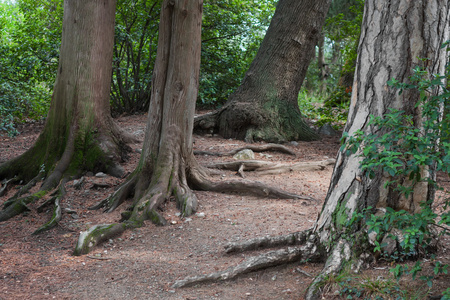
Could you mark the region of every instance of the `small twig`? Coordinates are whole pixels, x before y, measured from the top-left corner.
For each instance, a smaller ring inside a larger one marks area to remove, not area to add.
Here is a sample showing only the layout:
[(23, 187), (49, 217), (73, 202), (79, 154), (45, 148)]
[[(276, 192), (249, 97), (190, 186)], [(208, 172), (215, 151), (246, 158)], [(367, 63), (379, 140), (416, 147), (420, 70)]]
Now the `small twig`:
[(313, 278), (315, 277), (311, 274), (299, 268), (296, 268), (296, 272), (298, 272), (312, 278)]

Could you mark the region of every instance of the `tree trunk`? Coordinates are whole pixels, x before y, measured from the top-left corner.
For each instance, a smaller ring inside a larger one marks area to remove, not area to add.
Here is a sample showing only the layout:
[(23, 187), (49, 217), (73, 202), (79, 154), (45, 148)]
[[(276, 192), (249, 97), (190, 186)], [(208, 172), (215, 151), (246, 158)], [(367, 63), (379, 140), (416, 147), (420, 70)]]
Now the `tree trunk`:
[(197, 119), (195, 127), (200, 130), (209, 130), (218, 131), (224, 138), (233, 138), (244, 139), (248, 141), (261, 140), (272, 142), (280, 142), (292, 140), (313, 140), (318, 138), (317, 134), (304, 122), (298, 107), (298, 93), (305, 77), (308, 66), (314, 54), (314, 50), (321, 32), (327, 11), (331, 1), (327, 0), (312, 1), (308, 0), (280, 0), (267, 32), (256, 56), (245, 76), (241, 85), (230, 97), (224, 107), (215, 113)]
[[(449, 2), (445, 0), (419, 1), (397, 0), (395, 1), (370, 1), (366, 2), (352, 96), (348, 120), (345, 129), (350, 135), (361, 129), (365, 134), (374, 133), (374, 128), (368, 125), (370, 115), (381, 116), (391, 108), (402, 110), (415, 117), (417, 127), (421, 125), (419, 112), (415, 105), (421, 96), (413, 90), (408, 90), (399, 95), (397, 90), (387, 86), (387, 81), (393, 78), (407, 83), (415, 66), (422, 66), (431, 74), (444, 74), (447, 57), (445, 51), (440, 50), (441, 44), (449, 38)], [(338, 272), (344, 262), (353, 258), (352, 245), (361, 241), (348, 240), (343, 236), (345, 222), (351, 218), (352, 214), (370, 206), (379, 208), (390, 207), (396, 210), (402, 209), (414, 213), (420, 209), (419, 203), (433, 197), (433, 189), (425, 182), (420, 183), (415, 188), (412, 197), (402, 197), (383, 185), (389, 178), (380, 171), (371, 179), (363, 175), (360, 166), (360, 153), (349, 155), (342, 149), (338, 155), (327, 196), (320, 216), (313, 231), (319, 234), (321, 243), (326, 246), (330, 255), (321, 275)], [(318, 278), (309, 290), (308, 297), (312, 299), (317, 293), (317, 283), (322, 279)], [(352, 228), (350, 235), (358, 236), (358, 232), (364, 232), (364, 228)], [(429, 175), (432, 179), (434, 170), (429, 169)], [(358, 248), (363, 249), (364, 245), (358, 243)]]
[(197, 94), (200, 63), (201, 41), (202, 0), (191, 1), (167, 0), (162, 5), (157, 56), (155, 65), (151, 99), (143, 150), (140, 161), (136, 169), (110, 198), (95, 207), (106, 206), (107, 211), (112, 211), (129, 196), (134, 195), (133, 205), (123, 215), (122, 223), (95, 226), (80, 235), (74, 254), (79, 255), (87, 252), (99, 243), (121, 233), (126, 229), (142, 226), (144, 220), (150, 219), (154, 223), (164, 226), (167, 222), (157, 209), (164, 202), (173, 196), (183, 216), (191, 215), (197, 208), (197, 198), (191, 189), (206, 190), (220, 192), (232, 192), (251, 193), (261, 196), (280, 198), (301, 198), (300, 196), (268, 187), (261, 183), (241, 180), (213, 182), (209, 180), (207, 170), (199, 166), (193, 154), (192, 131)]
[(122, 159), (125, 143), (132, 139), (124, 135), (113, 121), (110, 115), (109, 100), (114, 32), (115, 0), (99, 1), (90, 1), (65, 1), (61, 50), (60, 59), (51, 105), (43, 131), (33, 146), (22, 155), (0, 166), (0, 179), (15, 177), (27, 181), (34, 177), (43, 169), (46, 178), (40, 190), (46, 192), (57, 186), (62, 177), (79, 175), (83, 171), (104, 171), (116, 176), (122, 176), (123, 170), (115, 164)]
[[(172, 287), (180, 287), (213, 280), (225, 280), (255, 270), (296, 260), (326, 261), (324, 268), (309, 287), (305, 299), (323, 299), (321, 287), (328, 285), (327, 278), (332, 278), (350, 263), (353, 270), (359, 270), (363, 258), (368, 256), (373, 250), (368, 241), (366, 224), (359, 222), (348, 225), (355, 212), (360, 213), (369, 206), (382, 208), (389, 207), (415, 212), (419, 209), (418, 203), (433, 197), (433, 187), (425, 180), (414, 186), (413, 197), (402, 197), (385, 188), (386, 176), (380, 171), (371, 179), (366, 177), (360, 169), (361, 153), (348, 155), (345, 148), (339, 152), (328, 193), (321, 213), (314, 227), (309, 230), (280, 237), (266, 237), (235, 243), (225, 247), (226, 251), (241, 251), (285, 245), (303, 245), (271, 252), (247, 259), (237, 266), (231, 267), (226, 270), (176, 281)], [(448, 58), (445, 50), (440, 49), (442, 44), (450, 37), (450, 3), (446, 0), (415, 1), (405, 0), (366, 1), (351, 104), (346, 131), (352, 134), (359, 130), (366, 134), (374, 133), (375, 129), (369, 125), (369, 115), (380, 116), (388, 112), (388, 108), (400, 109), (415, 117), (414, 124), (421, 130), (423, 122), (422, 117), (415, 105), (419, 100), (418, 92), (409, 90), (399, 95), (397, 90), (387, 86), (387, 81), (392, 78), (408, 83), (413, 67), (421, 65), (430, 74), (444, 75), (445, 66)], [(428, 176), (433, 178), (433, 171), (430, 167)]]

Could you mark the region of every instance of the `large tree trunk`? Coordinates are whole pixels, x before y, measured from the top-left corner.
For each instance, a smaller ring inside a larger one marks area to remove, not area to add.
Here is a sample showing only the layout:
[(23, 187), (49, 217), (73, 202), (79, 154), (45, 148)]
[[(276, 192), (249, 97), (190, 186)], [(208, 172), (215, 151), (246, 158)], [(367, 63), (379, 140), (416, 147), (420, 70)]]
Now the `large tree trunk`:
[(197, 118), (195, 128), (201, 130), (210, 130), (217, 131), (225, 138), (230, 138), (246, 139), (247, 141), (262, 140), (270, 142), (281, 142), (291, 140), (313, 140), (318, 138), (317, 134), (304, 122), (298, 107), (298, 94), (306, 74), (310, 62), (314, 55), (314, 50), (321, 32), (327, 11), (331, 1), (327, 0), (312, 1), (308, 0), (280, 0), (267, 32), (256, 56), (245, 76), (241, 85), (230, 97), (224, 107), (218, 111), (203, 117)]
[[(414, 66), (422, 66), (430, 74), (444, 74), (447, 54), (439, 48), (449, 37), (450, 5), (447, 0), (417, 1), (397, 0), (395, 1), (366, 1), (352, 97), (348, 119), (345, 131), (351, 135), (360, 129), (366, 134), (373, 133), (374, 128), (368, 125), (370, 115), (381, 116), (388, 112), (388, 108), (403, 110), (415, 118), (417, 127), (421, 127), (420, 113), (415, 106), (420, 96), (415, 90), (408, 90), (399, 95), (397, 90), (387, 86), (387, 80), (394, 78), (402, 82), (408, 82)], [(388, 179), (380, 170), (372, 180), (364, 175), (360, 168), (360, 153), (348, 155), (346, 150), (341, 150), (338, 155), (326, 200), (314, 231), (319, 234), (321, 243), (326, 246), (330, 255), (322, 274), (338, 272), (345, 262), (352, 258), (352, 244), (359, 241), (346, 240), (343, 233), (350, 228), (344, 228), (345, 223), (353, 214), (371, 206), (379, 208), (390, 207), (396, 210), (403, 209), (412, 213), (417, 212), (420, 208), (419, 203), (433, 197), (433, 189), (425, 182), (418, 183), (410, 197), (405, 197), (383, 186)], [(319, 277), (309, 290), (308, 297), (312, 298), (317, 291)], [(360, 232), (364, 233), (364, 228), (352, 228), (354, 238)], [(424, 170), (432, 179), (434, 170)], [(358, 248), (362, 249), (364, 245), (359, 244)], [(426, 61), (420, 60), (427, 57)]]
[[(22, 155), (0, 166), (0, 179), (14, 177), (26, 181), (36, 176), (41, 170), (41, 175), (45, 176), (45, 180), (40, 190), (46, 192), (56, 187), (63, 177), (79, 175), (83, 171), (104, 171), (120, 177), (124, 171), (116, 165), (122, 158), (125, 143), (130, 140), (119, 129), (110, 116), (109, 100), (114, 32), (115, 0), (107, 1), (65, 1), (60, 61), (50, 108), (43, 131), (33, 146)], [(4, 217), (12, 217), (7, 213)]]
[(148, 219), (157, 224), (163, 225), (167, 222), (158, 210), (161, 204), (171, 197), (175, 198), (183, 217), (189, 215), (197, 210), (197, 198), (191, 189), (209, 190), (219, 192), (244, 192), (278, 198), (305, 198), (265, 186), (261, 183), (242, 180), (226, 181), (211, 181), (205, 168), (198, 165), (193, 153), (192, 133), (196, 99), (197, 99), (201, 44), (201, 30), (202, 0), (189, 1), (175, 0), (166, 0), (162, 5), (157, 57), (154, 72), (152, 92), (143, 151), (139, 164), (135, 170), (111, 197), (100, 203), (97, 207), (106, 206), (106, 211), (112, 211), (129, 196), (134, 196), (133, 204), (123, 215), (122, 223), (95, 226), (80, 235), (74, 254), (79, 255), (87, 252), (99, 243), (130, 228), (142, 226), (144, 220)]
[[(445, 66), (448, 58), (445, 50), (440, 49), (442, 44), (450, 38), (450, 3), (446, 0), (415, 1), (405, 0), (366, 1), (351, 103), (348, 121), (345, 129), (350, 135), (359, 130), (366, 134), (374, 133), (376, 129), (368, 125), (370, 115), (381, 116), (391, 108), (402, 110), (414, 117), (414, 125), (421, 129), (423, 122), (420, 112), (415, 106), (420, 96), (418, 92), (413, 90), (404, 91), (400, 96), (397, 89), (386, 86), (388, 81), (393, 78), (407, 83), (415, 66), (422, 66), (430, 74), (445, 75)], [(327, 284), (326, 279), (339, 272), (350, 263), (357, 269), (361, 266), (361, 258), (367, 257), (368, 251), (373, 252), (373, 246), (369, 245), (366, 225), (359, 221), (347, 226), (355, 213), (363, 213), (363, 209), (368, 207), (402, 209), (414, 213), (420, 209), (419, 203), (433, 197), (433, 187), (425, 180), (414, 186), (414, 190), (411, 197), (402, 196), (383, 186), (388, 178), (380, 171), (371, 179), (365, 176), (360, 168), (361, 157), (359, 153), (348, 155), (346, 149), (342, 149), (339, 153), (329, 189), (322, 211), (314, 227), (310, 230), (279, 237), (263, 237), (226, 246), (226, 250), (241, 251), (285, 245), (292, 246), (286, 251), (275, 251), (248, 259), (238, 266), (222, 271), (206, 275), (191, 277), (175, 282), (174, 288), (214, 280), (226, 280), (237, 275), (282, 263), (308, 259), (317, 261), (326, 260), (324, 268), (311, 285), (307, 292), (306, 299), (323, 299), (320, 288)], [(423, 170), (422, 179), (426, 176), (433, 178), (434, 169)]]

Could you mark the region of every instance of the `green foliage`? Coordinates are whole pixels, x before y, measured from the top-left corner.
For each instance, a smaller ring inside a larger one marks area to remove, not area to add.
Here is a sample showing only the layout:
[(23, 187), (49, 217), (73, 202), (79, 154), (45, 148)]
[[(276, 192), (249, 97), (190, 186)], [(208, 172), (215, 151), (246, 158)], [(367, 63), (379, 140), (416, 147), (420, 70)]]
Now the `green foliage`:
[(210, 0), (204, 2), (204, 8), (202, 30), (202, 49), (199, 94), (198, 104), (207, 107), (222, 105), (231, 93), (239, 86), (245, 73), (248, 69), (260, 45), (275, 9), (276, 1), (234, 0)]
[[(415, 108), (422, 115), (415, 118), (403, 111), (391, 109), (385, 115), (378, 117), (371, 116), (369, 125), (372, 129), (370, 133), (358, 131), (352, 136), (343, 134), (344, 147), (350, 152), (357, 153), (362, 157), (361, 168), (367, 177), (372, 178), (381, 172), (390, 178), (384, 186), (405, 197), (411, 197), (416, 186), (424, 182), (437, 189), (441, 189), (433, 177), (424, 176), (423, 170), (430, 168), (450, 174), (450, 143), (447, 142), (450, 135), (450, 117), (447, 113), (442, 117), (442, 109), (450, 105), (450, 92), (445, 83), (445, 76), (433, 75), (431, 80), (425, 71), (417, 67), (408, 83), (401, 83), (393, 79), (388, 84), (399, 89), (400, 94), (406, 90), (413, 90), (421, 96)], [(364, 218), (369, 230), (377, 233), (377, 237), (381, 238), (386, 235), (397, 240), (401, 249), (401, 253), (396, 252), (389, 258), (399, 260), (418, 255), (419, 250), (426, 252), (432, 237), (431, 227), (439, 227), (442, 235), (449, 235), (448, 227), (450, 223), (449, 198), (445, 198), (444, 212), (434, 213), (431, 207), (433, 199), (421, 204), (421, 211), (415, 214), (411, 214), (403, 210), (396, 211), (388, 207), (385, 214), (381, 216), (370, 215), (358, 217)], [(420, 261), (411, 268), (402, 265), (398, 265), (390, 271), (398, 278), (403, 275), (410, 274), (415, 279), (422, 269)], [(435, 275), (448, 272), (447, 267), (436, 261), (434, 271)], [(392, 234), (393, 228), (401, 230), (402, 235), (400, 239)], [(433, 277), (420, 276), (431, 287)], [(380, 251), (383, 246), (378, 239), (376, 243), (375, 251)]]
[(322, 97), (317, 95), (313, 93), (308, 93), (306, 89), (301, 89), (298, 100), (299, 108), (302, 114), (307, 118), (315, 122), (315, 125), (319, 127), (325, 124), (330, 123), (336, 129), (341, 129), (344, 125), (346, 121), (348, 112), (348, 107), (347, 103), (337, 103), (334, 107), (324, 104)]
[(111, 93), (111, 102), (112, 110), (116, 113), (133, 113), (139, 111), (147, 111), (151, 93), (151, 78), (156, 56), (156, 49), (158, 40), (159, 20), (160, 15), (161, 1), (157, 0), (118, 0), (116, 12), (115, 39), (113, 65), (113, 73)]
[(17, 133), (14, 128), (14, 123), (28, 118), (37, 119), (41, 118), (46, 114), (50, 102), (52, 85), (53, 85), (56, 73), (61, 32), (62, 14), (62, 1), (38, 0), (20, 0), (13, 2), (0, 2), (0, 24), (1, 28), (0, 45), (0, 65), (2, 71), (0, 75), (0, 132), (5, 131), (12, 136)]

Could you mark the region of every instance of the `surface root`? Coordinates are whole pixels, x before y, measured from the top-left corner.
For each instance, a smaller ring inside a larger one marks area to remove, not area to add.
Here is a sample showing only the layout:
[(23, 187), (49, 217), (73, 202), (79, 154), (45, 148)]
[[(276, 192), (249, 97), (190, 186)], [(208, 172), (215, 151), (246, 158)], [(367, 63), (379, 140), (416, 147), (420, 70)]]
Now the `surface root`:
[(327, 159), (327, 160), (312, 162), (301, 162), (293, 164), (281, 164), (264, 161), (249, 160), (241, 161), (224, 162), (216, 163), (212, 163), (204, 166), (208, 168), (230, 170), (239, 172), (239, 170), (244, 171), (251, 171), (256, 172), (260, 175), (266, 175), (279, 174), (288, 172), (299, 171), (304, 171), (323, 170), (326, 166), (331, 165), (335, 163), (335, 159)]
[[(56, 226), (61, 219), (62, 215), (61, 209), (61, 205), (60, 204), (66, 193), (65, 187), (65, 183), (69, 180), (65, 179), (63, 179), (55, 194), (50, 200), (54, 203), (54, 207), (51, 219), (46, 223), (41, 226), (36, 230), (32, 234), (35, 235), (48, 230)], [(43, 206), (41, 205), (40, 209)], [(38, 211), (40, 210), (38, 207)]]
[(207, 282), (229, 280), (243, 274), (271, 267), (299, 261), (317, 261), (323, 259), (323, 254), (318, 246), (316, 237), (308, 231), (300, 232), (291, 235), (287, 235), (282, 237), (278, 237), (255, 239), (248, 243), (243, 244), (253, 245), (250, 247), (235, 247), (233, 251), (241, 251), (254, 249), (264, 243), (270, 244), (269, 240), (273, 241), (272, 245), (276, 245), (286, 244), (287, 241), (299, 238), (296, 242), (304, 244), (299, 247), (291, 247), (270, 251), (257, 256), (251, 257), (247, 259), (243, 262), (236, 266), (231, 267), (225, 270), (205, 275), (195, 276), (176, 281), (171, 287), (176, 288)]
[(286, 249), (281, 249), (268, 252), (258, 256), (248, 258), (245, 261), (238, 265), (219, 272), (213, 273), (206, 275), (195, 276), (176, 281), (172, 286), (174, 288), (178, 288), (201, 283), (227, 280), (235, 278), (240, 275), (274, 266), (297, 261), (301, 259), (302, 255), (302, 249), (299, 247), (289, 247)]
[(228, 253), (249, 251), (264, 248), (276, 247), (283, 246), (301, 244), (305, 243), (310, 233), (310, 229), (305, 231), (291, 233), (286, 235), (278, 236), (269, 236), (256, 238), (248, 240), (242, 242), (230, 243), (225, 246), (225, 252)]
[(284, 146), (279, 144), (275, 144), (269, 143), (271, 144), (259, 145), (249, 145), (227, 152), (221, 152), (199, 151), (194, 151), (195, 156), (196, 155), (200, 155), (219, 156), (232, 156), (240, 151), (247, 149), (251, 150), (255, 152), (274, 151), (284, 153), (291, 155), (296, 156), (296, 153)]

